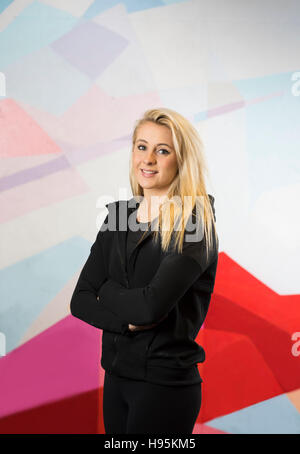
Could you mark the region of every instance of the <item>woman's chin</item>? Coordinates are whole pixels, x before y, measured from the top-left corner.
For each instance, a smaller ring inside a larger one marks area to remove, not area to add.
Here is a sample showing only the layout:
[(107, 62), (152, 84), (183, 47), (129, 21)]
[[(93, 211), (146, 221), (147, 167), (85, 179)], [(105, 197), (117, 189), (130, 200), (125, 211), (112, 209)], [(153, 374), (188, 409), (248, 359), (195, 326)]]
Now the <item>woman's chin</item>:
[(154, 182), (148, 181), (144, 181), (138, 180), (139, 185), (143, 188), (147, 188), (145, 189), (151, 188), (155, 188), (156, 186)]

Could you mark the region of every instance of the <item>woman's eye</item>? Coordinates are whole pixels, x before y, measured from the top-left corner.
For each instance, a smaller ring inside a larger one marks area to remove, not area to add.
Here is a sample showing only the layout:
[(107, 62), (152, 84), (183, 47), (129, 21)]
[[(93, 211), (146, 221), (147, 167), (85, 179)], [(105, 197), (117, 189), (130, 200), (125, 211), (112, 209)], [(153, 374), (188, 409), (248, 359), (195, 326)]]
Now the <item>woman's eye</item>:
[[(157, 152), (162, 151), (167, 153), (161, 153), (164, 154), (170, 154), (170, 152), (168, 150), (164, 149), (158, 149)], [(142, 145), (138, 145), (137, 149), (138, 147), (139, 151), (141, 146), (144, 150), (145, 148), (146, 147)]]
[[(168, 154), (170, 154), (168, 150), (164, 149), (161, 149), (156, 151), (163, 151), (167, 153), (165, 154)], [(163, 153), (164, 155), (165, 153)]]

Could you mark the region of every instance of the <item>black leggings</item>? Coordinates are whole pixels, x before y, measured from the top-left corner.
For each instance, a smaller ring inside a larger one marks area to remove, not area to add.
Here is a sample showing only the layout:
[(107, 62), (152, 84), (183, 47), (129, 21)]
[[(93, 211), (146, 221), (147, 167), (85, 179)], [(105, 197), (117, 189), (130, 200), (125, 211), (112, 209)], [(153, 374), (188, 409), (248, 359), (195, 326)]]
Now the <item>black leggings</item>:
[(111, 374), (105, 373), (103, 395), (103, 413), (105, 430), (106, 434), (147, 434), (151, 433), (170, 434), (192, 434), (193, 429), (201, 406), (202, 392), (202, 383), (192, 385), (176, 386), (170, 386), (155, 384), (137, 380), (129, 379)]

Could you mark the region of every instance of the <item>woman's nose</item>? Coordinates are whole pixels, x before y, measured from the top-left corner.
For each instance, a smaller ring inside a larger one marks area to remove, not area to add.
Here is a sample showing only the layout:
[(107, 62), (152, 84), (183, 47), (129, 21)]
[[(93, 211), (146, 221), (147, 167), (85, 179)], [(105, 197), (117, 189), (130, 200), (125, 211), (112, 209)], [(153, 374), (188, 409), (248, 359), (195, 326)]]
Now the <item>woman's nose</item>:
[(156, 160), (155, 156), (153, 152), (147, 152), (149, 153), (144, 156), (144, 162), (148, 164), (155, 164)]

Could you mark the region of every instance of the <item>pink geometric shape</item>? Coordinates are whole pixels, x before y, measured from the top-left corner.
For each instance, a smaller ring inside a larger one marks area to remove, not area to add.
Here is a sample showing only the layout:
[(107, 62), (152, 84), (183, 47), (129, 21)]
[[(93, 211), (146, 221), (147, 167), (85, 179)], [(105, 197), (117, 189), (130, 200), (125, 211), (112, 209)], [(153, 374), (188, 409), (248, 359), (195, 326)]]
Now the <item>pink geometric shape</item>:
[(28, 183), (32, 181), (47, 177), (49, 175), (66, 169), (71, 167), (68, 161), (65, 156), (61, 155), (56, 158), (54, 158), (50, 155), (52, 159), (48, 159), (48, 162), (43, 163), (21, 171), (20, 172), (16, 172), (8, 176), (4, 177), (0, 180), (0, 191), (11, 189), (16, 186)]
[(71, 107), (61, 118), (64, 124), (64, 130), (72, 132), (71, 142), (80, 144), (89, 145), (100, 141), (108, 141), (128, 134), (132, 129), (135, 120), (146, 109), (161, 103), (160, 96), (156, 93), (148, 93), (140, 95), (134, 95), (126, 97), (114, 98), (108, 95), (96, 85), (93, 85), (87, 93), (80, 98)]
[(116, 98), (108, 95), (95, 84), (81, 97), (59, 118), (22, 103), (24, 108), (43, 128), (50, 136), (59, 141), (68, 144), (87, 147), (92, 146), (101, 142), (109, 142), (122, 137), (127, 136), (131, 133), (134, 122), (146, 109), (162, 104), (161, 98), (157, 92), (149, 92)]
[(0, 157), (15, 156), (25, 156), (55, 153), (61, 153), (60, 149), (55, 143), (31, 117), (12, 99), (6, 98), (0, 101)]
[[(59, 155), (47, 154), (48, 155), (40, 154), (42, 155), (23, 156), (11, 157), (13, 156), (1, 157), (1, 169), (0, 176), (1, 178), (6, 177), (10, 177), (12, 176), (33, 168), (50, 162), (57, 157), (64, 157), (63, 151)], [(61, 145), (57, 144), (60, 148), (62, 151)]]
[(74, 168), (68, 168), (38, 179), (28, 182), (25, 184), (14, 187), (0, 193), (0, 204), (2, 208), (0, 211), (0, 222), (6, 222), (12, 219), (38, 209), (63, 200), (89, 191), (89, 188)]
[(195, 434), (225, 434), (228, 432), (225, 432), (210, 426), (206, 424), (196, 423), (195, 425), (192, 433)]
[[(99, 330), (69, 315), (48, 329), (0, 359), (0, 383), (1, 395), (0, 418), (5, 416), (28, 409), (100, 388), (100, 356), (102, 337)], [(103, 373), (101, 379), (103, 383)]]

